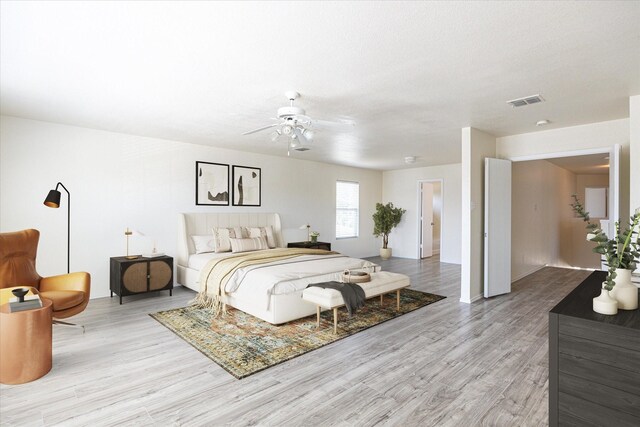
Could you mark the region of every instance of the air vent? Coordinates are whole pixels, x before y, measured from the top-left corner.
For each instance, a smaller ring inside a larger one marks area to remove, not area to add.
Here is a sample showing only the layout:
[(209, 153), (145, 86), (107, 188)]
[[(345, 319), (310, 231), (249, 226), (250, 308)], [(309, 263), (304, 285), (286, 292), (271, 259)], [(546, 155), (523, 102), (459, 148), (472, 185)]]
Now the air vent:
[(529, 96), (508, 101), (506, 102), (509, 104), (513, 107), (520, 107), (537, 103), (544, 102), (544, 97), (543, 99), (541, 95), (537, 94), (535, 95)]
[(306, 147), (297, 147), (299, 148), (294, 148), (294, 150), (299, 151), (309, 151), (310, 149)]

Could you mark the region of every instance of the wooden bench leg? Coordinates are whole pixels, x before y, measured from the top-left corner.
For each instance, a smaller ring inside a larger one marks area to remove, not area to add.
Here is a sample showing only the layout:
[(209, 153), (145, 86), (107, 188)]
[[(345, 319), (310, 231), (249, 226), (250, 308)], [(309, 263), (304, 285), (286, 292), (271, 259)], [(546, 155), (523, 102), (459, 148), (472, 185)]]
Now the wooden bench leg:
[(397, 306), (397, 311), (401, 310), (400, 309), (400, 290), (399, 288), (396, 292)]
[(385, 295), (381, 294), (380, 297), (380, 304), (382, 308), (383, 305), (383, 296)]
[(317, 306), (317, 318), (316, 327), (319, 328), (320, 326), (320, 322), (321, 308), (318, 304)]
[(334, 334), (337, 334), (337, 329), (338, 315), (338, 311), (337, 307), (335, 308), (333, 308), (333, 312), (334, 328)]

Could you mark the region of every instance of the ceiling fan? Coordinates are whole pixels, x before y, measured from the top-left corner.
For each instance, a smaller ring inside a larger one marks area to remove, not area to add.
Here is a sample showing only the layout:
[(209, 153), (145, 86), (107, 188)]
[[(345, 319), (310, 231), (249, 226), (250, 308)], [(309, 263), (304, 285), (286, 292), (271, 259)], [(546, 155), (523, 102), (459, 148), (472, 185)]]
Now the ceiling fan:
[(282, 107), (277, 110), (277, 118), (273, 118), (277, 123), (272, 124), (265, 126), (243, 133), (242, 135), (247, 135), (263, 131), (269, 129), (273, 129), (270, 135), (270, 139), (275, 142), (282, 138), (286, 139), (288, 143), (288, 156), (291, 150), (302, 151), (306, 151), (310, 149), (308, 145), (313, 139), (315, 130), (319, 130), (325, 128), (340, 131), (350, 130), (356, 123), (348, 119), (335, 122), (311, 119), (306, 113), (304, 109), (293, 105), (294, 101), (301, 96), (297, 91), (288, 91), (284, 94), (290, 102), (289, 106)]

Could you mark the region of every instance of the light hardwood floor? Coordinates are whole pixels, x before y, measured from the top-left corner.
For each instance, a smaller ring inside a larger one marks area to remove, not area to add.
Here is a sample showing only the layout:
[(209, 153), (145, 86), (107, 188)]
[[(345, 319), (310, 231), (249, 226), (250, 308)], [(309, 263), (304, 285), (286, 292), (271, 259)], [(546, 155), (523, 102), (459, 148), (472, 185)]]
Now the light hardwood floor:
[(92, 300), (87, 310), (73, 320), (86, 326), (86, 333), (54, 326), (54, 363), (52, 371), (42, 379), (21, 386), (0, 386), (0, 426), (46, 425), (187, 425), (344, 426), (361, 425), (436, 426), (538, 426), (547, 424), (548, 356), (547, 327), (548, 311), (588, 275), (586, 271), (546, 268), (514, 284), (512, 293), (468, 305), (459, 302), (460, 266), (441, 263), (436, 257), (423, 261), (403, 259), (379, 260), (384, 269), (411, 275), (413, 288), (447, 296), (446, 299), (239, 381), (146, 314), (185, 305), (195, 294), (179, 286), (170, 298), (167, 293), (126, 298), (121, 307), (116, 297)]

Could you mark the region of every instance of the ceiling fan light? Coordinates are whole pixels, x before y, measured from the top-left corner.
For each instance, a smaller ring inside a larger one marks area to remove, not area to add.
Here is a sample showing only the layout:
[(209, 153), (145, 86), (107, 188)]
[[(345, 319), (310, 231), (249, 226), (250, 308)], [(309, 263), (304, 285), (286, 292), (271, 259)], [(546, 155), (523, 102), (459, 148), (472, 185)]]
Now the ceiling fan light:
[(276, 129), (275, 131), (270, 134), (270, 138), (272, 142), (276, 142), (277, 140), (281, 135), (281, 131)]
[(282, 134), (289, 136), (290, 135), (293, 133), (293, 128), (291, 125), (287, 124), (285, 124), (282, 128)]
[(314, 132), (312, 130), (308, 129), (304, 129), (302, 133), (304, 137), (308, 140), (312, 140), (314, 136)]

